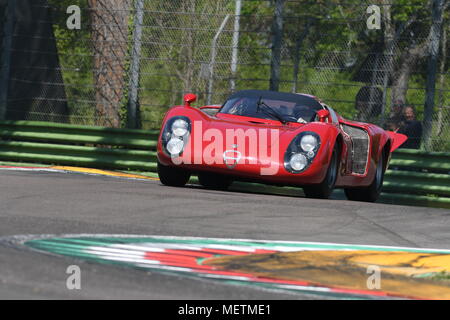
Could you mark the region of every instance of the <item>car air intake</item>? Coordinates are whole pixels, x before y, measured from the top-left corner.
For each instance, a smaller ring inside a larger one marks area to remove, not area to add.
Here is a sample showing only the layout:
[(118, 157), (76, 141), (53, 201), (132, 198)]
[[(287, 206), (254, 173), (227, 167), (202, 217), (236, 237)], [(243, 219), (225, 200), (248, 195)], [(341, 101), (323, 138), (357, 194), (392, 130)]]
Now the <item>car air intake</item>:
[(352, 160), (352, 173), (359, 174), (364, 174), (366, 170), (367, 162), (368, 164), (369, 138), (368, 133), (364, 130), (360, 128), (355, 127), (346, 125), (342, 125), (342, 130), (346, 133), (351, 137), (352, 143), (352, 150), (351, 154)]

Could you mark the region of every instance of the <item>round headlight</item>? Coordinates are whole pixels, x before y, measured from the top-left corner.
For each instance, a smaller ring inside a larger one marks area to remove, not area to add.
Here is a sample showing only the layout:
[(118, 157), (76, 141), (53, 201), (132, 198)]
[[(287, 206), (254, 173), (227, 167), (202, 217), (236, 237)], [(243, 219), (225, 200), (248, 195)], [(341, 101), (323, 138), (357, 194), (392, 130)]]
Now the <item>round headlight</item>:
[(166, 147), (170, 154), (175, 155), (179, 154), (183, 150), (184, 144), (182, 140), (177, 138), (173, 138), (168, 142)]
[(302, 154), (295, 154), (291, 157), (290, 161), (290, 165), (292, 169), (296, 171), (300, 171), (304, 169), (307, 165), (307, 158)]
[(178, 119), (174, 121), (171, 127), (172, 133), (176, 136), (181, 137), (185, 135), (188, 131), (188, 124), (185, 120), (181, 119)]
[(300, 142), (300, 145), (303, 150), (307, 152), (313, 151), (317, 146), (318, 145), (318, 141), (316, 137), (312, 135), (308, 134), (308, 135), (303, 136)]

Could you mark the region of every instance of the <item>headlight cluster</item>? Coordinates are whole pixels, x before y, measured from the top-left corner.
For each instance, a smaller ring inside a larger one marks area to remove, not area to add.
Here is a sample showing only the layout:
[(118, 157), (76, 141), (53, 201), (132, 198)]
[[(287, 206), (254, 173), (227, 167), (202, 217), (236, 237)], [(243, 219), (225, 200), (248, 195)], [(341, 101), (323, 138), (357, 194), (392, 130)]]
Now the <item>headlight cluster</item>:
[(164, 128), (162, 136), (162, 141), (163, 147), (165, 151), (168, 155), (172, 157), (176, 157), (180, 155), (183, 151), (187, 143), (191, 130), (191, 124), (190, 120), (186, 117), (182, 116), (177, 116), (168, 120)]
[(305, 170), (310, 165), (312, 161), (315, 157), (320, 146), (320, 137), (316, 133), (312, 132), (303, 132), (295, 137), (288, 147), (284, 159), (284, 165), (286, 169), (290, 172), (295, 173), (299, 173)]

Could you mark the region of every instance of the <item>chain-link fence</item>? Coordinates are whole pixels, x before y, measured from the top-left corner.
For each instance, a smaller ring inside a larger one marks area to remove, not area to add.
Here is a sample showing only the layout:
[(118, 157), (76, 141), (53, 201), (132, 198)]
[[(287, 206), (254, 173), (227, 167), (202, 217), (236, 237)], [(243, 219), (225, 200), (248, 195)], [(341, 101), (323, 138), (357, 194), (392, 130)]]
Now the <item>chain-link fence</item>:
[(314, 94), (347, 118), (376, 123), (383, 127), (402, 132), (416, 118), (420, 131), (411, 134), (429, 150), (450, 151), (449, 58), (448, 26), (449, 6), (446, 0), (336, 0), (322, 1), (300, 0), (8, 0), (0, 0), (2, 40), (0, 84), (0, 118), (70, 122), (80, 124), (158, 128), (163, 115), (169, 106), (182, 103), (182, 96), (189, 91), (199, 96), (198, 104), (221, 104), (232, 91), (244, 89), (266, 89)]

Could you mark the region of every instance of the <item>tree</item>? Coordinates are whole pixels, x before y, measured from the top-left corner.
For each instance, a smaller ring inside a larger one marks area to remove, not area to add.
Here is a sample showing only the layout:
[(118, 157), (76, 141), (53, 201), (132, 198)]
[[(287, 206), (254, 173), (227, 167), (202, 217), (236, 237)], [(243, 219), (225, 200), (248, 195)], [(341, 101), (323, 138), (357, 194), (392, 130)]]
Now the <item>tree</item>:
[(120, 127), (121, 123), (120, 109), (126, 84), (126, 67), (128, 51), (129, 10), (131, 5), (132, 0), (89, 0), (91, 24), (91, 34), (93, 46), (94, 62), (94, 81), (96, 90), (95, 94), (96, 104), (96, 124), (102, 126)]
[[(388, 63), (392, 66), (392, 89), (391, 96), (392, 100), (397, 100), (406, 101), (406, 97), (409, 81), (414, 70), (417, 68), (418, 64), (428, 53), (432, 35), (432, 28), (430, 27), (428, 33), (424, 36), (423, 32), (424, 28), (424, 21), (429, 21), (430, 11), (431, 4), (433, 0), (429, 0), (427, 5), (423, 6), (423, 1), (414, 1), (408, 5), (399, 6), (399, 9), (394, 10), (390, 0), (380, 0), (383, 5), (384, 34), (385, 48), (392, 48), (388, 55), (388, 59), (393, 59), (392, 53), (394, 48), (401, 45), (403, 36), (403, 43), (404, 47), (395, 62)], [(430, 20), (429, 24), (433, 23)], [(404, 36), (406, 34), (410, 36)]]

